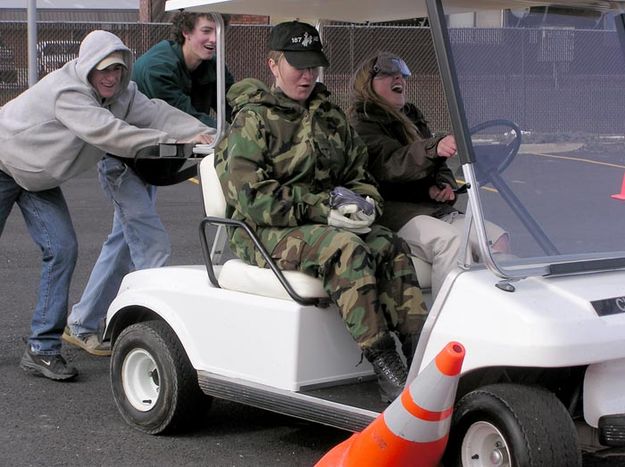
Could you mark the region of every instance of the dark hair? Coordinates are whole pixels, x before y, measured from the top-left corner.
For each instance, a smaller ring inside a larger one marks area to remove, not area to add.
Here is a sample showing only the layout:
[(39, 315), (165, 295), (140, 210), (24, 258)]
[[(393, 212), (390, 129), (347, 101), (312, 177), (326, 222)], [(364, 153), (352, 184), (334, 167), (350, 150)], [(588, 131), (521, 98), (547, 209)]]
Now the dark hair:
[[(183, 33), (190, 33), (195, 28), (198, 18), (204, 17), (210, 21), (214, 21), (213, 16), (209, 13), (204, 13), (188, 12), (181, 10), (172, 18), (172, 24), (171, 39), (183, 46), (185, 39)], [(225, 27), (230, 23), (230, 15), (222, 15)]]

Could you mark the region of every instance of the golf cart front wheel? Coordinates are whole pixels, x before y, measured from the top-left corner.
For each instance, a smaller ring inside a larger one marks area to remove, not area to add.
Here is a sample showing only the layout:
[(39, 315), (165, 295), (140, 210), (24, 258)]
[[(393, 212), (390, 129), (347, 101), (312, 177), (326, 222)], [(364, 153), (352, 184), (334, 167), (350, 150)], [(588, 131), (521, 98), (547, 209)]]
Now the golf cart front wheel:
[(115, 343), (112, 354), (110, 375), (114, 399), (119, 411), (126, 422), (136, 429), (151, 434), (157, 434), (191, 428), (209, 408), (211, 399), (202, 393), (197, 381), (197, 376), (176, 335), (164, 321), (150, 321), (131, 325), (122, 331)]
[(495, 466), (502, 467), (558, 466), (567, 467), (581, 466), (581, 453), (578, 445), (576, 431), (572, 418), (559, 400), (550, 392), (541, 388), (512, 384), (498, 384), (480, 388), (466, 395), (458, 402), (454, 411), (448, 446), (445, 455), (444, 466), (483, 467)]

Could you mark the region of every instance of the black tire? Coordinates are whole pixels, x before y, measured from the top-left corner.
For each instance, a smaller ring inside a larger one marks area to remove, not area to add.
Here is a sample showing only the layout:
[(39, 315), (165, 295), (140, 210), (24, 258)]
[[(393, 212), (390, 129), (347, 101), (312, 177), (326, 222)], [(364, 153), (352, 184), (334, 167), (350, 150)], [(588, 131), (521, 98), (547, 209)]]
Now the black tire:
[(445, 467), (460, 466), (487, 466), (532, 467), (536, 466), (563, 467), (582, 466), (581, 453), (573, 420), (563, 405), (554, 394), (542, 388), (525, 386), (516, 384), (496, 384), (477, 389), (464, 396), (455, 406), (449, 440), (444, 460)]
[(133, 427), (145, 433), (154, 434), (170, 433), (194, 428), (199, 420), (205, 416), (213, 399), (203, 394), (198, 384), (197, 375), (176, 335), (164, 321), (149, 321), (131, 325), (122, 331), (116, 341), (112, 351), (110, 371), (111, 383), (114, 400), (124, 420)]

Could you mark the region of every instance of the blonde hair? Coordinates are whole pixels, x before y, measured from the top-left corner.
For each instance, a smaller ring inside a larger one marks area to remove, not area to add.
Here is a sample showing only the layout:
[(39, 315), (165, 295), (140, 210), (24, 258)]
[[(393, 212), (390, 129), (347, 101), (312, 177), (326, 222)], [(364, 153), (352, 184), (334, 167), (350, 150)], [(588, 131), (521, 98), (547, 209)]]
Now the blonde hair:
[(271, 60), (272, 60), (277, 64), (284, 56), (284, 52), (280, 51), (269, 50), (267, 58)]
[[(267, 59), (267, 60), (268, 65), (270, 60), (272, 60), (277, 66), (284, 57), (284, 53), (281, 51), (277, 51), (271, 50), (268, 52)], [(275, 76), (274, 78), (274, 83), (275, 81)]]
[(415, 125), (404, 113), (391, 106), (373, 90), (373, 80), (375, 76), (374, 67), (379, 57), (383, 55), (396, 55), (386, 52), (381, 52), (361, 62), (352, 78), (352, 105), (349, 112), (354, 116), (356, 113), (356, 109), (359, 105), (366, 116), (367, 114), (367, 105), (375, 105), (381, 108), (401, 123), (403, 132), (407, 141), (411, 143), (421, 138)]

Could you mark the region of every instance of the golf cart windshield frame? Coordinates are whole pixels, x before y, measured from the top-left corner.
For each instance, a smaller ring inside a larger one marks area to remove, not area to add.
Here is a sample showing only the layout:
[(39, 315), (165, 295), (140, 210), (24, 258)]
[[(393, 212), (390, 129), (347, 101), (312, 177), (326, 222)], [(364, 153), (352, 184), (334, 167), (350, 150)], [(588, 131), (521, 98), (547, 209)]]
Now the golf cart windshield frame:
[[(467, 220), (473, 223), (479, 243), (479, 255), (490, 270), (503, 279), (516, 279), (538, 275), (544, 276), (574, 274), (625, 268), (625, 251), (591, 253), (587, 252), (561, 253), (540, 224), (530, 212), (531, 206), (524, 205), (504, 181), (499, 171), (495, 170), (493, 176), (484, 178), (484, 173), (489, 174), (488, 170), (482, 170), (482, 180), (478, 172), (480, 157), (476, 152), (475, 140), (472, 141), (472, 130), (467, 118), (467, 108), (463, 100), (463, 90), (459, 80), (459, 72), (456, 67), (454, 51), (450, 41), (449, 12), (444, 9), (445, 0), (426, 0), (433, 39), (446, 96), (452, 126), (457, 143), (466, 183), (472, 188), (469, 199)], [(486, 183), (491, 183), (528, 231), (546, 255), (542, 256), (523, 257), (505, 264), (498, 262), (489, 245), (486, 232), (486, 221), (487, 217), (479, 188)], [(623, 15), (615, 16), (616, 28), (620, 41), (625, 42), (623, 38)], [(573, 2), (578, 7), (586, 7), (589, 2)], [(571, 13), (575, 11), (570, 4), (565, 7)], [(517, 130), (519, 140), (522, 132)], [(621, 53), (619, 59), (624, 58)]]

